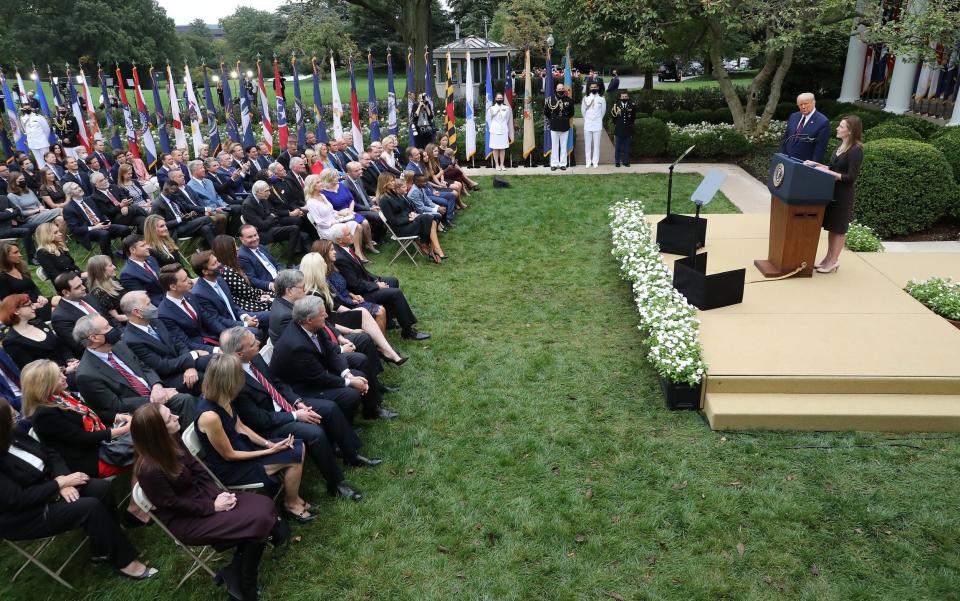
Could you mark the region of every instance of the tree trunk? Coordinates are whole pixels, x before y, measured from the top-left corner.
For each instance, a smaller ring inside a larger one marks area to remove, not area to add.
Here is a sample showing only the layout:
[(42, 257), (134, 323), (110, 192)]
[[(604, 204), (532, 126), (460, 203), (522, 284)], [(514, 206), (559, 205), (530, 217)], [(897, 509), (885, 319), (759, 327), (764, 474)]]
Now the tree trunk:
[(431, 46), (431, 21), (430, 0), (403, 0), (399, 27), (404, 43), (413, 49), (414, 69), (414, 82), (418, 93), (424, 92), (425, 76), (424, 49)]
[(643, 90), (653, 90), (654, 86), (654, 71), (652, 67), (647, 67), (649, 68), (644, 69), (644, 81)]

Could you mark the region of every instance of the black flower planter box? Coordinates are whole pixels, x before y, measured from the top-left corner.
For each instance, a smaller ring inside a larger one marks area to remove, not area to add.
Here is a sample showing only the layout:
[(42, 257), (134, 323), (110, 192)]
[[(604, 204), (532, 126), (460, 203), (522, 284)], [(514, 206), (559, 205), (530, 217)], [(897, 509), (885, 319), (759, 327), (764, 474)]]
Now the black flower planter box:
[(700, 405), (703, 380), (699, 383), (695, 385), (690, 385), (686, 383), (678, 383), (672, 382), (663, 377), (658, 374), (658, 379), (667, 408), (671, 410), (700, 410)]

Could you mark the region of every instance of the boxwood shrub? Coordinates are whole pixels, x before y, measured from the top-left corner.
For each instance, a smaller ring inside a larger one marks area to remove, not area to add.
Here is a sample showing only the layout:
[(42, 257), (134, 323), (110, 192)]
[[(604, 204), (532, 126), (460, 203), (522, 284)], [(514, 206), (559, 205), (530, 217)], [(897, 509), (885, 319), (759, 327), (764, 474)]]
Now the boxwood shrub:
[(636, 120), (632, 148), (632, 155), (638, 157), (661, 157), (665, 155), (670, 137), (670, 130), (664, 121), (654, 118), (643, 118)]
[(915, 130), (905, 125), (900, 125), (887, 122), (872, 128), (864, 132), (863, 141), (868, 142), (882, 139), (893, 138), (919, 141), (923, 141), (921, 135)]

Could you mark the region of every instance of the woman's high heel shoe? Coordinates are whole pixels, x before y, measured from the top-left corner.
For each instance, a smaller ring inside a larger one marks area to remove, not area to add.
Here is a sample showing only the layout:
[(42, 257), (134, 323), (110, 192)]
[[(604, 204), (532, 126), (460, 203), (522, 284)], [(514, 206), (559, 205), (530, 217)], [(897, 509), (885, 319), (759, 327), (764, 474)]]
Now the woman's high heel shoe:
[(828, 266), (822, 264), (814, 269), (819, 273), (824, 273), (822, 274), (830, 273), (838, 271), (839, 267), (839, 262), (837, 262), (832, 265)]

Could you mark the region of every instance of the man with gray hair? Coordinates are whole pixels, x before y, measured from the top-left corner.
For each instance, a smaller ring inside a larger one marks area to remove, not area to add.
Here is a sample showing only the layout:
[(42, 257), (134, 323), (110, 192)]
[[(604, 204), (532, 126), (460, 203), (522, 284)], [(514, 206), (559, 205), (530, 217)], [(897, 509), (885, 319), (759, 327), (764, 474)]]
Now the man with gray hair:
[(305, 205), (304, 188), (305, 179), (308, 175), (305, 161), (302, 157), (296, 156), (291, 158), (289, 169), (284, 181), (287, 191), (287, 199), (291, 206), (295, 206), (301, 208)]
[[(260, 180), (253, 184), (250, 195), (244, 202), (242, 206), (242, 214), (246, 224), (254, 227), (258, 234), (258, 244), (262, 241), (266, 246), (275, 241), (287, 240), (288, 258), (288, 264), (295, 264), (299, 255), (305, 249), (308, 238), (300, 229), (298, 225), (282, 223), (276, 214), (272, 211), (271, 193), (271, 187), (268, 182)], [(241, 228), (241, 239), (242, 233), (244, 228)]]
[(365, 357), (358, 353), (345, 353), (341, 351), (339, 338), (326, 324), (327, 313), (321, 298), (313, 296), (307, 296), (295, 302), (293, 309), (293, 321), (275, 343), (272, 362), (274, 373), (293, 388), (300, 396), (314, 398), (327, 398), (338, 404), (351, 423), (358, 407), (362, 404), (364, 418), (369, 419), (397, 417), (396, 413), (381, 406), (382, 395), (375, 377), (371, 377), (355, 368), (364, 362)]
[(94, 409), (104, 423), (112, 424), (117, 413), (131, 413), (138, 407), (148, 402), (165, 404), (173, 412), (185, 420), (192, 419), (196, 405), (196, 398), (188, 394), (180, 394), (176, 389), (165, 387), (159, 375), (153, 370), (143, 364), (134, 352), (121, 341), (121, 331), (111, 326), (101, 315), (89, 315), (78, 319), (73, 334), (75, 340), (86, 348), (80, 360), (77, 370), (77, 386), (87, 404)]
[(110, 184), (109, 179), (98, 171), (93, 171), (89, 177), (90, 184), (93, 189), (91, 196), (100, 212), (113, 223), (130, 227), (135, 227), (138, 231), (143, 232), (143, 224), (147, 216), (146, 211), (133, 203), (133, 200), (125, 189)]
[(797, 100), (798, 110), (789, 117), (782, 141), (778, 151), (798, 160), (810, 160), (821, 162), (831, 135), (831, 128), (829, 118), (815, 110), (816, 100), (814, 94), (808, 92), (798, 95)]
[(336, 403), (325, 399), (302, 398), (287, 385), (273, 375), (269, 366), (259, 354), (260, 345), (255, 336), (244, 328), (234, 327), (221, 332), (220, 347), (223, 353), (236, 355), (240, 358), (245, 375), (244, 386), (233, 402), (242, 423), (262, 436), (269, 438), (283, 438), (290, 434), (304, 441), (308, 452), (326, 480), (328, 493), (360, 501), (360, 493), (346, 483), (342, 472), (336, 463), (333, 445), (339, 446), (345, 464), (371, 467), (380, 464), (382, 460), (366, 458), (358, 453), (362, 443)]

